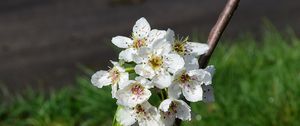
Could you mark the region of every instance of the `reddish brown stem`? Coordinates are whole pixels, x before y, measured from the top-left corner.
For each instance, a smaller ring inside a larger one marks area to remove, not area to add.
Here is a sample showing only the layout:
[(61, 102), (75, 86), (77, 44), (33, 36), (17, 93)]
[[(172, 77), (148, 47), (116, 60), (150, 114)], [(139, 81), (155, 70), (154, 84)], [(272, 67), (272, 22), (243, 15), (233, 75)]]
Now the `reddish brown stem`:
[(209, 35), (208, 38), (207, 42), (209, 46), (209, 49), (207, 53), (200, 57), (199, 62), (199, 64), (200, 68), (204, 68), (206, 67), (213, 52), (216, 47), (221, 36), (229, 22), (234, 12), (237, 8), (238, 6), (239, 0), (228, 0), (228, 1), (225, 7), (219, 17), (216, 24), (214, 26), (211, 30)]

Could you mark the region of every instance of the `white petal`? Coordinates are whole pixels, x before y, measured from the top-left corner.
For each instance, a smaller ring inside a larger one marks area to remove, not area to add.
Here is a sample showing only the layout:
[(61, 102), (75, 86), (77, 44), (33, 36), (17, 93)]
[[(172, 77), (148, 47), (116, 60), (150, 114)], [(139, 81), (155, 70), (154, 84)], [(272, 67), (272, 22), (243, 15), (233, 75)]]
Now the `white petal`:
[(203, 84), (204, 83), (206, 85), (208, 85), (212, 83), (212, 78), (210, 73), (202, 69), (195, 69), (197, 70), (192, 70), (188, 72), (188, 75), (195, 79), (196, 79), (196, 82), (197, 80), (199, 84)]
[(191, 120), (191, 109), (189, 105), (183, 101), (181, 100), (176, 100), (176, 101), (178, 104), (177, 108), (176, 111), (177, 109), (176, 117), (182, 120)]
[(156, 115), (150, 118), (151, 119), (146, 119), (138, 121), (139, 126), (163, 126), (163, 125), (160, 119), (160, 115)]
[(175, 34), (173, 30), (169, 29), (168, 29), (166, 33), (166, 40), (171, 43), (173, 43), (175, 39)]
[(130, 84), (132, 85), (129, 85), (122, 89), (118, 90), (116, 95), (117, 101), (118, 104), (121, 105), (129, 107), (133, 107), (146, 101), (150, 98), (151, 94), (150, 90), (149, 90), (145, 88), (144, 87), (143, 94), (139, 95), (137, 95), (133, 94), (131, 90), (132, 88), (135, 84)]
[(152, 82), (145, 78), (140, 76), (139, 76), (135, 78), (135, 80), (142, 84), (145, 88), (149, 89), (154, 87), (154, 84)]
[(196, 56), (190, 55), (186, 55), (183, 57), (185, 62), (185, 66), (186, 70), (190, 70), (199, 69), (198, 58), (194, 57)]
[(201, 86), (202, 85), (196, 84), (188, 84), (184, 86), (183, 85), (182, 90), (183, 94), (185, 98), (189, 101), (194, 102), (201, 101), (202, 99), (203, 92)]
[(129, 83), (128, 84), (129, 80), (129, 74), (126, 72), (122, 72), (124, 73), (120, 73), (120, 78), (118, 84), (119, 84), (119, 88), (121, 89), (128, 85)]
[(133, 57), (136, 53), (136, 50), (132, 48), (128, 48), (128, 49), (121, 51), (119, 55), (119, 59), (122, 59), (126, 61), (127, 62), (129, 62), (133, 61)]
[(145, 64), (138, 64), (140, 65), (136, 65), (134, 69), (137, 74), (146, 78), (150, 78), (150, 79), (154, 77), (155, 74), (153, 70), (149, 65)]
[(133, 33), (134, 37), (140, 38), (141, 39), (147, 37), (151, 29), (150, 25), (149, 24), (145, 18), (143, 17), (138, 20), (136, 22), (133, 28)]
[(172, 73), (174, 73), (178, 71), (178, 70), (183, 68), (184, 66), (184, 61), (182, 57), (180, 55), (176, 54), (168, 54), (164, 56), (164, 67), (169, 69), (167, 70)]
[(180, 97), (181, 93), (181, 89), (179, 85), (179, 83), (173, 82), (173, 85), (172, 83), (168, 89), (168, 94), (170, 98), (177, 99)]
[(166, 99), (160, 103), (159, 108), (161, 111), (166, 112), (169, 110), (170, 105), (172, 101), (171, 99)]
[(158, 88), (162, 89), (170, 86), (172, 81), (172, 76), (167, 72), (163, 72), (165, 73), (161, 73), (155, 76), (154, 75), (153, 82), (157, 88)]
[(109, 61), (115, 66), (120, 66), (118, 62), (111, 60)]
[(143, 102), (142, 104), (139, 105), (143, 106), (141, 107), (148, 111), (157, 111), (155, 107), (151, 105), (148, 101)]
[(204, 80), (202, 80), (205, 85), (209, 85), (212, 84), (212, 77), (210, 73), (208, 72), (204, 74), (203, 79)]
[(121, 109), (120, 107), (117, 111), (116, 116), (117, 123), (118, 121), (121, 125), (125, 126), (129, 126), (133, 125), (136, 121), (135, 117), (134, 112), (132, 109), (123, 107)]
[(172, 50), (171, 45), (171, 44), (166, 41), (162, 41), (164, 40), (160, 41), (155, 41), (152, 47), (152, 50), (153, 54), (158, 55), (163, 55), (167, 54)]
[(214, 95), (214, 90), (212, 85), (202, 85), (203, 93), (203, 102), (206, 103), (210, 103), (214, 101), (215, 100)]
[(187, 42), (186, 47), (190, 52), (192, 54), (196, 54), (198, 56), (203, 54), (207, 52), (209, 48), (210, 47), (206, 44), (193, 42)]
[(138, 49), (136, 55), (133, 56), (133, 61), (138, 64), (140, 63), (144, 63), (147, 62), (149, 53), (150, 53), (150, 49), (146, 47), (140, 47), (142, 48)]
[(145, 103), (141, 104), (148, 116), (146, 117), (143, 116), (139, 118), (137, 118), (138, 122), (140, 126), (163, 126), (162, 120), (160, 119), (160, 115), (157, 109), (148, 102), (143, 102)]
[(111, 60), (109, 61), (114, 65), (115, 69), (116, 67), (118, 71), (121, 72), (125, 72), (125, 69), (122, 67), (121, 66), (119, 63)]
[(205, 68), (205, 71), (209, 72), (211, 74), (212, 78), (215, 72), (215, 67), (212, 65), (208, 66)]
[(154, 29), (150, 31), (148, 39), (148, 43), (147, 43), (149, 48), (150, 47), (151, 47), (154, 42), (159, 41), (163, 41), (164, 40), (166, 35), (166, 32), (167, 31)]
[(176, 115), (172, 114), (168, 114), (167, 112), (161, 112), (161, 118), (163, 122), (164, 126), (173, 126), (176, 118)]
[(132, 45), (133, 42), (132, 39), (131, 39), (127, 37), (121, 36), (115, 36), (117, 37), (113, 37), (111, 41), (112, 41), (113, 44), (120, 48), (127, 48), (131, 45)]
[(115, 98), (116, 96), (117, 88), (117, 84), (112, 84), (111, 88), (112, 88), (111, 94), (112, 92), (112, 98)]
[(95, 86), (99, 88), (103, 88), (101, 87), (106, 86), (110, 84), (111, 84), (111, 79), (109, 77), (109, 73), (106, 71), (101, 70), (99, 71), (98, 71), (94, 74), (92, 75), (91, 79), (91, 83)]

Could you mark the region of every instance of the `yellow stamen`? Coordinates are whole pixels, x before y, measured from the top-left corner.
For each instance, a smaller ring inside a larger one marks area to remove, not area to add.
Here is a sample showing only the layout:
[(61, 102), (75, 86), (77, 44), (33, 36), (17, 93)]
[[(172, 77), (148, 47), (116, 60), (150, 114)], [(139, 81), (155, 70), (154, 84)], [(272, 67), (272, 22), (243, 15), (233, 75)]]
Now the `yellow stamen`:
[(150, 66), (155, 70), (158, 70), (160, 67), (161, 69), (161, 67), (163, 63), (162, 57), (160, 56), (152, 55), (149, 61)]

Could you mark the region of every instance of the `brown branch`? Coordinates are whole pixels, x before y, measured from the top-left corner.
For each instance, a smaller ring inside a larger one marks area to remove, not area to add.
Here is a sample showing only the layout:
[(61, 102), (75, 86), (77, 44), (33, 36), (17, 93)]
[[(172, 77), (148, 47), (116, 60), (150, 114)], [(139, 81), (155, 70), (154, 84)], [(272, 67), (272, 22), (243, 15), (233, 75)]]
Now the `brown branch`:
[(206, 67), (213, 52), (216, 47), (221, 36), (229, 22), (234, 12), (238, 6), (239, 0), (228, 0), (228, 1), (225, 7), (219, 17), (216, 24), (214, 26), (211, 30), (209, 35), (208, 38), (207, 42), (209, 46), (209, 49), (207, 53), (200, 57), (199, 62), (199, 64), (200, 68), (204, 68)]
[[(200, 57), (199, 62), (199, 64), (200, 68), (204, 68), (206, 67), (213, 52), (216, 47), (221, 36), (229, 22), (234, 12), (237, 8), (238, 6), (239, 0), (228, 0), (228, 1), (225, 7), (219, 17), (216, 24), (214, 26), (211, 30), (209, 35), (208, 38), (207, 42), (209, 46), (209, 49), (207, 53)], [(181, 125), (181, 121), (180, 119), (176, 119), (175, 124), (175, 126), (179, 126)], [(189, 102), (186, 103), (190, 104)]]

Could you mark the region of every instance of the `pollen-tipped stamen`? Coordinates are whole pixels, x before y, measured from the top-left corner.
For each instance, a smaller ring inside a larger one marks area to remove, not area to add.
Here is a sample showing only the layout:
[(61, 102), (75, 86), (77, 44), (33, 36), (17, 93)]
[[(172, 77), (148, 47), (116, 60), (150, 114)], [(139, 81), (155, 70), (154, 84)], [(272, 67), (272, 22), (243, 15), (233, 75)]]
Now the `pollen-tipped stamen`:
[(139, 84), (134, 84), (131, 88), (131, 90), (132, 94), (137, 95), (137, 96), (142, 95), (144, 91), (144, 87)]
[(177, 52), (179, 55), (185, 55), (188, 50), (186, 48), (186, 46), (185, 46), (188, 40), (188, 37), (183, 38), (179, 38), (179, 36), (175, 41), (172, 46), (173, 51)]
[(109, 74), (112, 81), (112, 84), (115, 84), (119, 82), (120, 78), (120, 73), (118, 69), (114, 67), (114, 69), (113, 67), (110, 71), (109, 69)]
[(184, 73), (179, 77), (180, 82), (184, 84), (185, 83), (190, 81), (191, 79), (191, 78), (188, 74)]
[(162, 64), (163, 64), (163, 60), (161, 56), (152, 55), (150, 58), (149, 63), (151, 67), (155, 70), (159, 70), (157, 69), (161, 68)]
[(133, 48), (136, 48), (137, 49), (146, 45), (146, 40), (144, 39), (139, 39), (135, 38), (133, 42), (133, 46), (132, 44)]

